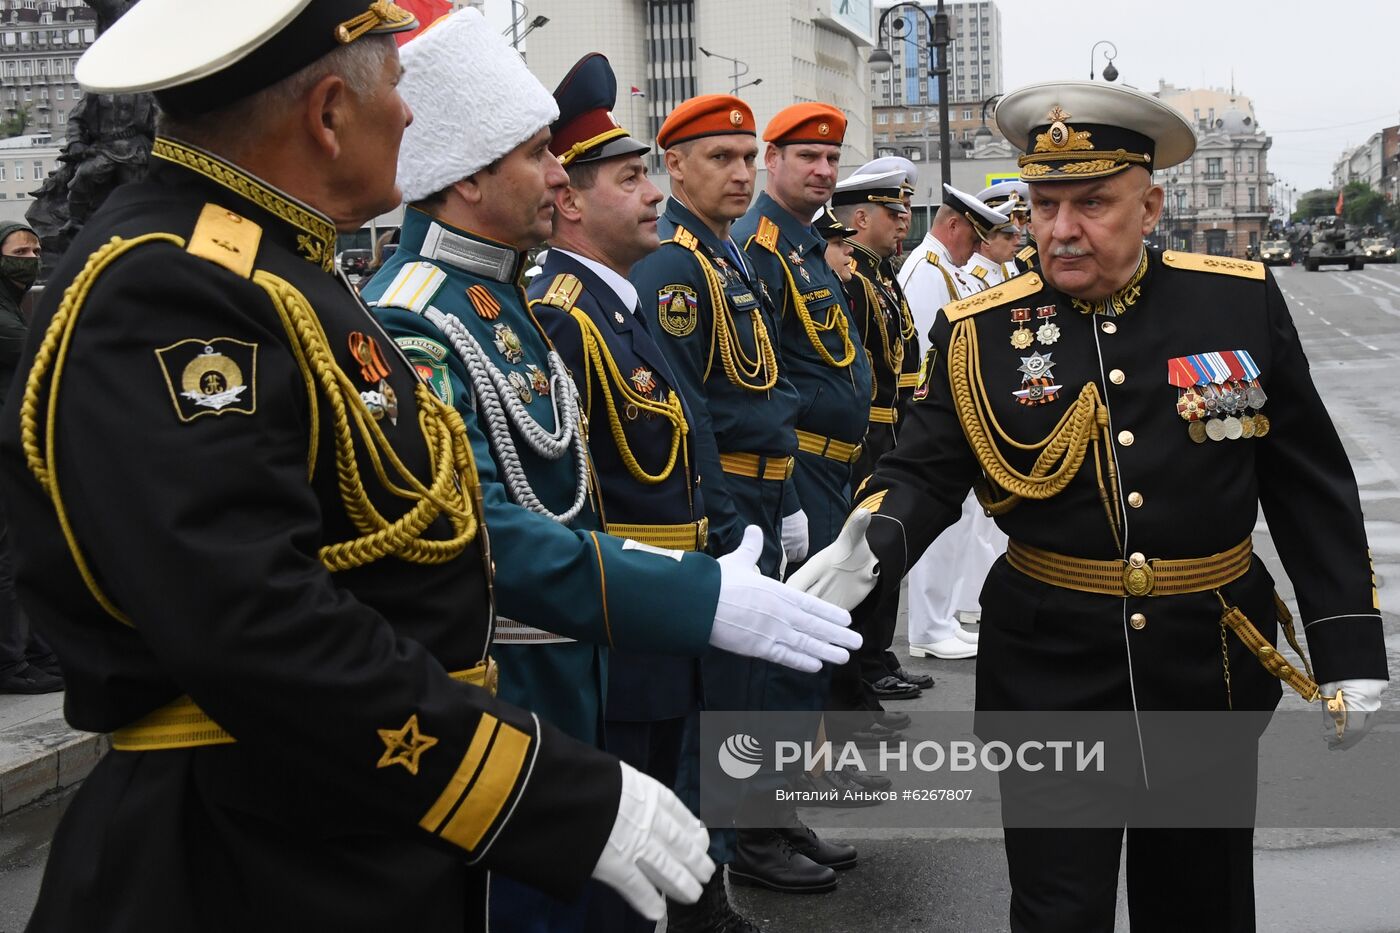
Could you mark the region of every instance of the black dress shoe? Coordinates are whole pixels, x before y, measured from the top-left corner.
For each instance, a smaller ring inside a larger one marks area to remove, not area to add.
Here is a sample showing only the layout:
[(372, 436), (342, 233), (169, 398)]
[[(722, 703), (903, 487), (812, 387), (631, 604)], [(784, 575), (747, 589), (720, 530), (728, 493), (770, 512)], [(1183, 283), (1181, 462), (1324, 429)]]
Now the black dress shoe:
[(860, 787), (870, 791), (883, 791), (892, 788), (892, 781), (884, 775), (862, 771), (853, 767), (838, 768), (837, 773)]
[(842, 843), (836, 843), (820, 839), (813, 830), (799, 821), (797, 827), (778, 830), (796, 850), (818, 864), (837, 870), (844, 870), (855, 866), (858, 862), (857, 851), (854, 846)]
[(41, 658), (31, 659), (28, 663), (33, 667), (35, 667), (52, 676), (62, 678), (63, 674), (62, 669), (57, 658), (53, 653), (50, 653)]
[(54, 676), (32, 665), (26, 664), (0, 680), (0, 693), (34, 695), (61, 692), (64, 688), (63, 678)]
[(734, 860), (729, 867), (729, 876), (734, 883), (765, 888), (787, 893), (821, 893), (834, 889), (837, 883), (836, 874), (832, 868), (819, 864), (797, 850), (781, 832), (769, 829), (739, 830)]
[(667, 899), (667, 933), (746, 933), (760, 933), (759, 928), (733, 909), (725, 884), (725, 866), (718, 866), (716, 871), (704, 886), (699, 900), (694, 905), (686, 905)]
[(875, 722), (891, 730), (902, 730), (908, 728), (912, 723), (912, 719), (908, 714), (900, 712), (882, 711), (874, 714)]
[(935, 681), (931, 675), (924, 673), (914, 673), (909, 671), (901, 666), (895, 669), (892, 673), (894, 677), (922, 689), (930, 689), (934, 687)]
[(906, 699), (918, 697), (922, 692), (918, 687), (893, 675), (887, 675), (869, 684), (873, 693), (881, 700)]

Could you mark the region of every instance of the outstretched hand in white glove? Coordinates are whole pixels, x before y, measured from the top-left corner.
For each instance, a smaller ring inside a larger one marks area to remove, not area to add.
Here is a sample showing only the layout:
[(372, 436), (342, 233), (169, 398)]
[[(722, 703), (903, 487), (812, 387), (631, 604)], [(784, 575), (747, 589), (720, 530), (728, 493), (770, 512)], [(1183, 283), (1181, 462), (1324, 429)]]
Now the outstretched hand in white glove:
[(709, 644), (732, 653), (758, 658), (810, 673), (821, 670), (822, 661), (840, 665), (849, 659), (849, 651), (861, 646), (861, 636), (849, 629), (850, 617), (848, 612), (759, 573), (757, 563), (763, 547), (762, 531), (752, 524), (745, 529), (743, 540), (736, 550), (717, 559), (721, 569), (721, 587)]
[(834, 542), (814, 555), (787, 580), (789, 585), (849, 611), (861, 603), (875, 586), (879, 575), (878, 563), (864, 536), (873, 514), (865, 509), (858, 509), (849, 518)]
[(637, 911), (653, 922), (664, 916), (666, 897), (688, 905), (697, 901), (716, 867), (706, 852), (709, 840), (706, 828), (668, 788), (621, 761), (622, 789), (615, 823), (591, 876), (613, 888)]
[(1346, 750), (1359, 743), (1369, 730), (1374, 718), (1369, 715), (1380, 709), (1380, 696), (1388, 681), (1377, 679), (1355, 679), (1321, 684), (1320, 690), (1324, 697), (1335, 697), (1339, 689), (1345, 706), (1344, 725), (1339, 736), (1336, 717), (1328, 710), (1324, 699), (1325, 727), (1328, 747), (1333, 750)]

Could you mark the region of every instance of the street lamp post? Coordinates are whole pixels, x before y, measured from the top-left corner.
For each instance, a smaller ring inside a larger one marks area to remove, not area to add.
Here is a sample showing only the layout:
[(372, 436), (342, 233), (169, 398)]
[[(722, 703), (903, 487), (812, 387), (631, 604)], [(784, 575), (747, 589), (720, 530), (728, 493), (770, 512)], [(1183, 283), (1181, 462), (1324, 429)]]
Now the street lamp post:
[(1091, 48), (1091, 61), (1089, 79), (1094, 80), (1094, 56), (1100, 45), (1108, 45), (1112, 50), (1111, 54), (1108, 50), (1104, 52), (1107, 64), (1102, 73), (1102, 78), (1108, 82), (1114, 81), (1120, 75), (1113, 62), (1118, 53), (1116, 45), (1108, 40), (1098, 40)]
[[(869, 63), (872, 70), (880, 74), (889, 73), (893, 66), (893, 58), (883, 44), (886, 36), (890, 41), (906, 39), (914, 29), (913, 20), (905, 18), (905, 10), (918, 13), (927, 21), (932, 39), (931, 45), (936, 51), (936, 67), (930, 70), (938, 78), (939, 94), (938, 108), (940, 125), (939, 133), (941, 176), (943, 184), (951, 184), (951, 154), (949, 128), (947, 79), (949, 72), (947, 61), (947, 50), (950, 40), (949, 17), (944, 8), (944, 0), (937, 0), (936, 10), (932, 17), (919, 3), (907, 2), (896, 3), (883, 11), (877, 27), (877, 39), (880, 43), (870, 56)], [(890, 23), (890, 17), (898, 11), (901, 13)], [(932, 50), (925, 44), (924, 49), (926, 53)]]
[(716, 57), (732, 62), (734, 69), (732, 76), (733, 86), (732, 94), (736, 96), (742, 88), (761, 84), (763, 79), (759, 78), (741, 84), (739, 79), (750, 72), (750, 66), (746, 63), (732, 57), (712, 52), (700, 46), (699, 51), (707, 57)]

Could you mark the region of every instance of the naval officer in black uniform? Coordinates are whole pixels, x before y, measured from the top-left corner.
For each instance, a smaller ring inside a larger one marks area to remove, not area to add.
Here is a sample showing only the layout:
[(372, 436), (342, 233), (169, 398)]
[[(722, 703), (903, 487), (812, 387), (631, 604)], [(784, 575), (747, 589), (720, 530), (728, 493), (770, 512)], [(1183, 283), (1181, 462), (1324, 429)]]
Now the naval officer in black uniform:
[(401, 72), (391, 33), (413, 27), (413, 16), (384, 0), (292, 0), (250, 5), (198, 0), (144, 0), (101, 37), (79, 63), (75, 77), (92, 94), (154, 89), (163, 112), (148, 179), (116, 191), (73, 243), (40, 305), (0, 438), (23, 600), (61, 657), (68, 682), (66, 717), (77, 728), (112, 733), (112, 747), (73, 799), (57, 833), (29, 930), (483, 930), (486, 867), (566, 895), (591, 876), (618, 888), (641, 910), (659, 918), (664, 895), (694, 900), (711, 873), (703, 828), (662, 785), (493, 696), (491, 562), (472, 456), (460, 418), (429, 391), (334, 268), (335, 237), (398, 203), (393, 171), (399, 138), (412, 116), (395, 90)]
[[(1007, 139), (1020, 146), (1042, 269), (946, 306), (936, 316), (927, 366), (897, 448), (883, 459), (837, 544), (814, 557), (792, 581), (849, 606), (880, 581), (895, 582), (956, 514), (973, 484), (1011, 542), (986, 579), (976, 691), (977, 711), (1080, 710), (1273, 710), (1284, 682), (1311, 700), (1323, 699), (1335, 720), (1334, 745), (1348, 746), (1363, 735), (1389, 674), (1356, 482), (1278, 287), (1263, 265), (1241, 260), (1143, 249), (1142, 239), (1156, 224), (1164, 196), (1149, 174), (1190, 157), (1195, 136), (1174, 110), (1139, 92), (1084, 81), (1029, 86), (1003, 98), (996, 117)], [(1134, 930), (1254, 930), (1250, 828), (1130, 828), (1126, 831), (1129, 911)], [(1011, 928), (1018, 931), (1112, 931), (1122, 828), (1051, 830), (1007, 826), (1005, 840), (1012, 887)], [(1250, 537), (1261, 505), (1285, 568), (1294, 582), (1315, 680), (1271, 650), (1278, 632), (1273, 579), (1252, 553)], [(1144, 741), (1144, 787), (1154, 779), (1154, 749)], [(1253, 782), (1252, 749), (1233, 776)]]

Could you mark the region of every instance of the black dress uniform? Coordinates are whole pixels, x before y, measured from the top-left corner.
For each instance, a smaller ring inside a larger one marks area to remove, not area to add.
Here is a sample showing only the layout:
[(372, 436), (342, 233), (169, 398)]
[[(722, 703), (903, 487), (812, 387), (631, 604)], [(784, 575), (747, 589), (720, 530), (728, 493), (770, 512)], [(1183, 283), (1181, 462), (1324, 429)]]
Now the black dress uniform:
[(158, 138), (148, 180), (117, 190), (77, 239), (46, 292), (23, 365), (30, 375), (4, 416), (3, 461), (25, 604), (62, 657), (68, 680), (66, 716), (76, 728), (113, 733), (114, 747), (83, 784), (60, 825), (30, 929), (480, 929), (485, 915), (483, 865), (565, 894), (589, 877), (616, 815), (620, 781), (616, 762), (490, 695), (486, 660), (492, 626), (488, 542), (472, 497), (475, 473), (458, 416), (434, 398), (333, 267), (335, 229), (329, 219), (206, 151)]
[[(973, 482), (1011, 541), (982, 588), (976, 710), (1272, 711), (1281, 685), (1227, 625), (1234, 607), (1272, 644), (1278, 630), (1273, 578), (1250, 551), (1259, 506), (1295, 587), (1316, 677), (1319, 682), (1387, 678), (1386, 657), (1357, 489), (1344, 449), (1308, 373), (1308, 364), (1278, 285), (1261, 263), (1145, 249), (1128, 281), (1102, 300), (1086, 301), (1064, 295), (1033, 272), (944, 307), (937, 316), (924, 380), (916, 391), (899, 447), (881, 462), (861, 504), (877, 512), (866, 536), (887, 580), (895, 579), (955, 517)], [(1166, 167), (1190, 156), (1195, 137), (1176, 113), (1137, 91), (1075, 84), (1036, 85), (1004, 97), (997, 117), (1009, 139), (1033, 140), (1020, 164), (1032, 185), (1109, 176), (1134, 167)], [(1251, 829), (1130, 829), (1128, 833), (1128, 905), (1134, 929), (1253, 930)], [(1006, 846), (1012, 886), (1011, 925), (1014, 930), (1112, 930), (1122, 829), (1058, 831), (1007, 827)], [(1160, 790), (1174, 747), (1140, 731), (1141, 787)], [(1238, 749), (1214, 778), (1253, 781), (1253, 747)]]

